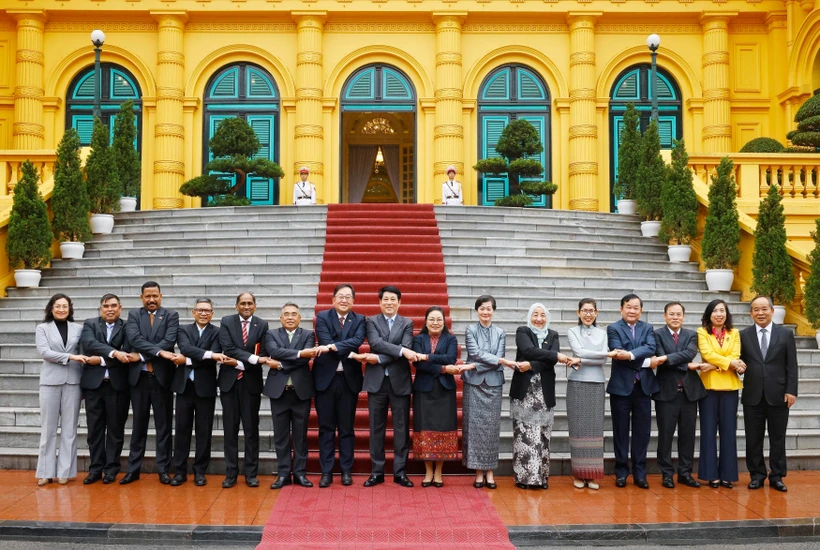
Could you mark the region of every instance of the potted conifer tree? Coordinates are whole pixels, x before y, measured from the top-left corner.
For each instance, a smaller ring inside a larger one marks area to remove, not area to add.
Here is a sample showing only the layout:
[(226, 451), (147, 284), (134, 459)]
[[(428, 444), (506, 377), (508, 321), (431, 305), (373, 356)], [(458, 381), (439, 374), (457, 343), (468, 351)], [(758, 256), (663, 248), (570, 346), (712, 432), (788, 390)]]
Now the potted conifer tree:
[(22, 165), (22, 177), (15, 187), (6, 243), (6, 249), (10, 267), (15, 268), (15, 281), (18, 288), (38, 287), (41, 276), (40, 268), (46, 266), (52, 258), (51, 248), (52, 236), (46, 204), (39, 190), (39, 174), (31, 162), (27, 159)]
[(733, 173), (733, 162), (725, 156), (717, 168), (716, 172), (711, 178), (712, 182), (708, 192), (709, 207), (703, 235), (701, 255), (706, 268), (706, 280), (709, 291), (730, 291), (734, 278), (734, 269), (739, 263), (741, 253), (739, 249), (740, 237), (739, 219), (736, 204), (737, 191)]
[(140, 184), (141, 171), (139, 155), (135, 147), (137, 136), (137, 129), (135, 124), (134, 103), (132, 99), (122, 104), (114, 122), (112, 147), (118, 174), (122, 188), (122, 196), (120, 200), (120, 211), (125, 212), (135, 211)]
[(697, 216), (698, 204), (692, 181), (692, 171), (688, 166), (688, 157), (683, 140), (675, 140), (673, 144), (671, 165), (667, 171), (667, 176), (663, 186), (661, 196), (663, 216), (658, 236), (660, 240), (668, 243), (668, 253), (671, 262), (688, 262), (691, 255), (691, 247), (689, 243), (697, 234)]
[(782, 324), (785, 318), (785, 305), (793, 301), (795, 294), (794, 276), (791, 261), (786, 246), (787, 237), (785, 226), (785, 216), (778, 185), (771, 185), (766, 196), (760, 203), (755, 232), (755, 241), (753, 257), (753, 279), (752, 290), (761, 295), (769, 296), (775, 303), (774, 323)]
[(632, 103), (627, 105), (623, 120), (623, 128), (620, 138), (618, 150), (618, 177), (612, 191), (618, 200), (617, 206), (618, 213), (628, 215), (634, 215), (637, 210), (634, 194), (640, 163), (641, 144), (640, 121), (639, 114)]
[(806, 281), (804, 290), (805, 304), (805, 314), (812, 326), (816, 331), (816, 338), (819, 349), (820, 347), (820, 218), (815, 220), (816, 230), (810, 233), (815, 244), (814, 248), (808, 256), (808, 261), (811, 269), (811, 273)]
[(52, 228), (55, 238), (60, 241), (61, 258), (66, 259), (75, 259), (82, 258), (84, 253), (84, 242), (91, 238), (88, 215), (89, 203), (81, 165), (80, 152), (81, 143), (79, 135), (73, 127), (65, 131), (57, 149), (54, 173), (54, 186), (51, 202), (53, 215)]
[(653, 120), (644, 133), (641, 140), (640, 159), (638, 174), (634, 189), (638, 213), (645, 219), (641, 224), (642, 235), (646, 237), (657, 237), (663, 213), (661, 200), (663, 184), (666, 178), (667, 168), (660, 154), (660, 140), (657, 121)]
[(113, 213), (119, 210), (119, 201), (121, 189), (116, 162), (112, 149), (109, 145), (109, 133), (108, 128), (95, 118), (91, 143), (91, 150), (86, 161), (86, 181), (91, 213), (91, 231), (95, 234), (107, 234), (112, 232), (114, 224)]

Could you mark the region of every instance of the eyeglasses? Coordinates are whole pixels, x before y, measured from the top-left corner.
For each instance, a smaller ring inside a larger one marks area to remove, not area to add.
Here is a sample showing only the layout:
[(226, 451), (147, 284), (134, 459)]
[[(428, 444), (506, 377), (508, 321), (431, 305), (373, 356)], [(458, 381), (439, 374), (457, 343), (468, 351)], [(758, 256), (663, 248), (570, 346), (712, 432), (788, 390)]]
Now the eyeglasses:
[(350, 301), (354, 299), (355, 298), (351, 295), (337, 295), (334, 297), (340, 301)]
[(579, 311), (583, 315), (593, 315), (597, 313), (597, 310), (593, 310), (585, 309)]
[(213, 310), (212, 309), (208, 309), (196, 308), (198, 309), (194, 309), (193, 311), (198, 314), (209, 314), (213, 313)]

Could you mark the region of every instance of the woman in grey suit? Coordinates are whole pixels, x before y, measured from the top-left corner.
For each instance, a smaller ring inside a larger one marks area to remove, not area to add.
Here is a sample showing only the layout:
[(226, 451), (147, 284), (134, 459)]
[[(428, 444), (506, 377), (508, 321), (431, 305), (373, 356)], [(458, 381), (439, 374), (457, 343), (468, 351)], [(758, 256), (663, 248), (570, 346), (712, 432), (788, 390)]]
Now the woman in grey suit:
[[(77, 477), (77, 445), (76, 438), (81, 398), (80, 382), (83, 363), (95, 361), (99, 364), (99, 357), (90, 358), (77, 354), (82, 330), (82, 325), (73, 322), (73, 306), (69, 297), (63, 294), (54, 294), (46, 305), (44, 322), (36, 327), (36, 344), (38, 352), (43, 359), (39, 384), (41, 435), (36, 475), (41, 486), (51, 482), (55, 476), (60, 484), (66, 484), (70, 478)], [(60, 451), (57, 457), (57, 425), (61, 425)]]
[(475, 309), (478, 313), (479, 322), (468, 327), (466, 331), (467, 364), (462, 366), (463, 394), (463, 465), (476, 471), (475, 488), (486, 486), (491, 489), (497, 488), (492, 472), (498, 465), (502, 392), (504, 380), (503, 366), (512, 367), (516, 364), (504, 358), (505, 350), (505, 331), (491, 323), (497, 302), (492, 296), (482, 295), (475, 301)]

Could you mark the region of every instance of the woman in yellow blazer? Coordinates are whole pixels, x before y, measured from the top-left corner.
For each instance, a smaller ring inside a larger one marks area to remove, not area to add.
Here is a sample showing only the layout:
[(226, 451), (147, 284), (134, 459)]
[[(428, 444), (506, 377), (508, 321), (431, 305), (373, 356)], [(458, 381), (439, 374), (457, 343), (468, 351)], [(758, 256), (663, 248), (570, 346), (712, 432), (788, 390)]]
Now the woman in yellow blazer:
[[(738, 461), (736, 435), (737, 425), (738, 391), (743, 387), (739, 375), (745, 371), (745, 364), (739, 359), (741, 347), (739, 331), (733, 328), (731, 313), (723, 300), (715, 299), (708, 304), (702, 318), (702, 327), (697, 330), (699, 351), (703, 362), (699, 365), (700, 375), (708, 395), (699, 402), (700, 420), (700, 453), (698, 478), (709, 482), (711, 488), (733, 488), (733, 482), (738, 482)], [(720, 435), (720, 447), (718, 455), (717, 439), (718, 431)]]

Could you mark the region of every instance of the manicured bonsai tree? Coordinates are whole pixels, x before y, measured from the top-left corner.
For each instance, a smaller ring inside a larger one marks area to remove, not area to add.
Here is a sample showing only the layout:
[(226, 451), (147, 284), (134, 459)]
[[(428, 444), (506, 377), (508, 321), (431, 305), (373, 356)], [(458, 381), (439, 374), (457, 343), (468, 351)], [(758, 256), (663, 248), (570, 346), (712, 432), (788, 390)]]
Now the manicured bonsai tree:
[(816, 230), (810, 233), (815, 244), (814, 248), (808, 256), (808, 261), (811, 269), (811, 273), (806, 282), (804, 290), (805, 304), (805, 313), (808, 320), (815, 329), (820, 330), (820, 218), (815, 220)]
[(86, 180), (88, 196), (90, 203), (90, 213), (95, 214), (109, 214), (119, 211), (120, 206), (121, 188), (116, 161), (113, 150), (109, 145), (109, 130), (99, 119), (95, 118), (92, 134), (91, 145), (91, 150), (86, 161)]
[(623, 126), (618, 149), (618, 177), (613, 189), (614, 195), (620, 200), (633, 200), (640, 164), (642, 141), (640, 129), (640, 120), (638, 112), (631, 102), (627, 107), (623, 119)]
[(141, 172), (139, 155), (135, 147), (137, 135), (137, 129), (135, 125), (134, 102), (130, 100), (122, 104), (114, 122), (113, 134), (112, 153), (114, 157), (122, 190), (120, 194), (124, 197), (136, 197), (139, 192)]
[(688, 244), (697, 234), (697, 216), (698, 204), (692, 181), (692, 171), (688, 166), (688, 157), (683, 140), (675, 140), (673, 144), (671, 165), (667, 171), (667, 176), (662, 189), (661, 197), (663, 216), (658, 236), (660, 240), (673, 245)]
[(510, 122), (504, 129), (495, 148), (500, 157), (481, 159), (473, 168), (478, 172), (498, 175), (507, 173), (509, 180), (509, 196), (496, 200), (495, 206), (527, 206), (533, 203), (531, 195), (541, 195), (554, 194), (558, 186), (550, 182), (524, 182), (519, 185), (520, 177), (533, 177), (540, 176), (544, 171), (543, 165), (535, 159), (526, 157), (540, 154), (543, 150), (543, 146), (537, 130), (530, 122), (522, 119), (517, 119)]
[(661, 147), (657, 121), (652, 120), (641, 139), (640, 160), (637, 179), (634, 185), (634, 195), (637, 202), (638, 213), (647, 221), (658, 220), (662, 218), (663, 212), (661, 199), (663, 183), (666, 178), (667, 168), (660, 154)]
[(761, 137), (750, 140), (742, 147), (739, 152), (744, 153), (779, 153), (784, 152), (785, 147), (778, 141), (772, 138), (766, 137)]
[(701, 255), (707, 269), (733, 269), (739, 264), (741, 252), (738, 247), (740, 240), (740, 230), (738, 213), (736, 207), (737, 190), (733, 174), (733, 162), (725, 156), (721, 161), (712, 180), (708, 193), (709, 209), (703, 234)]
[(30, 161), (26, 160), (22, 165), (22, 177), (14, 189), (13, 203), (10, 216), (6, 247), (10, 268), (38, 269), (48, 264), (52, 257), (51, 249), (52, 235), (48, 216), (47, 207), (38, 187), (39, 175), (36, 169)]
[(814, 149), (820, 147), (820, 95), (814, 95), (804, 102), (798, 110), (795, 116), (794, 121), (798, 123), (797, 129), (788, 132), (786, 136), (795, 146), (802, 147), (807, 147)]
[[(252, 127), (241, 117), (232, 117), (221, 121), (209, 143), (213, 159), (205, 166), (205, 173), (186, 182), (180, 188), (181, 193), (188, 196), (201, 197), (203, 206), (249, 205), (250, 201), (244, 197), (248, 174), (266, 178), (280, 178), (284, 176), (284, 172), (276, 162), (261, 158), (254, 158), (262, 147)], [(235, 174), (235, 184), (226, 178), (225, 174)], [(208, 174), (215, 171), (221, 174)]]
[(70, 128), (65, 131), (57, 149), (54, 173), (54, 187), (51, 202), (51, 206), (53, 214), (52, 227), (55, 238), (60, 241), (69, 242), (85, 242), (91, 238), (88, 216), (90, 205), (81, 165), (80, 153), (81, 141), (78, 133), (74, 128)]
[(773, 301), (781, 305), (789, 303), (794, 299), (795, 292), (794, 277), (792, 269), (792, 263), (786, 248), (787, 236), (785, 226), (785, 216), (780, 194), (776, 185), (771, 185), (767, 195), (760, 203), (755, 232), (755, 241), (753, 257), (753, 279), (752, 290), (759, 294), (771, 297)]

